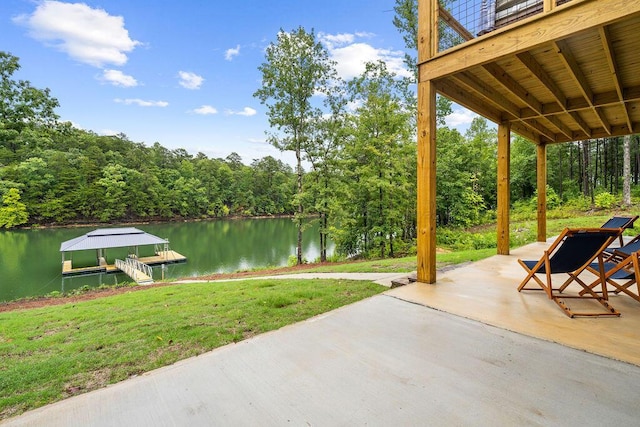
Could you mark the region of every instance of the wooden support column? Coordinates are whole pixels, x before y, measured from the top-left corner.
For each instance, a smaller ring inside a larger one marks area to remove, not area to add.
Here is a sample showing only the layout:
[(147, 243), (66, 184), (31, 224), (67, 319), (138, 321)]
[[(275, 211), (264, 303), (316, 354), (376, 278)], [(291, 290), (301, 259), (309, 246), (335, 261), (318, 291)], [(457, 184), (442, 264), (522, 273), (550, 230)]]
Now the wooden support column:
[(546, 193), (547, 171), (546, 144), (541, 143), (537, 145), (537, 190), (538, 194), (537, 199), (537, 226), (538, 230), (537, 235), (537, 241), (542, 242), (546, 241)]
[[(424, 283), (435, 283), (436, 279), (436, 111), (436, 93), (435, 84), (429, 79), (418, 82), (417, 147), (417, 280)], [(438, 40), (438, 0), (418, 0), (418, 69), (422, 68), (424, 63), (434, 56), (437, 52)]]
[(504, 255), (508, 255), (510, 246), (509, 226), (510, 224), (509, 218), (510, 200), (510, 123), (501, 123), (498, 127), (498, 150), (497, 179), (497, 254)]
[(418, 83), (418, 117), (417, 199), (417, 278), (419, 282), (432, 283), (436, 282), (436, 94), (434, 84), (430, 81)]

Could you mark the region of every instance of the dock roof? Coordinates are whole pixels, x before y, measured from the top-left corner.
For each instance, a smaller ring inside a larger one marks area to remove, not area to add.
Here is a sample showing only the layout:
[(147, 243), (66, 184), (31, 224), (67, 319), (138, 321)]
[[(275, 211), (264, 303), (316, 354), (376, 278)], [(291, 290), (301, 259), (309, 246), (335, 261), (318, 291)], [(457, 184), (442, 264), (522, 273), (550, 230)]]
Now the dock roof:
[(60, 252), (64, 252), (122, 247), (130, 247), (161, 244), (165, 244), (169, 241), (132, 227), (125, 228), (115, 228), (97, 229), (84, 235), (61, 243)]

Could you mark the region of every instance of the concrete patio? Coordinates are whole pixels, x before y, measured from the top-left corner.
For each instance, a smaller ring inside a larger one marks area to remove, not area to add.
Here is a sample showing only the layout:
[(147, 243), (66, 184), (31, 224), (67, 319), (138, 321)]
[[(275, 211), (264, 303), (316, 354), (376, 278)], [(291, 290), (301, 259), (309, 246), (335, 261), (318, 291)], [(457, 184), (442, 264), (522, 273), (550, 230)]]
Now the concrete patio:
[(227, 425), (239, 426), (431, 425), (550, 425), (565, 426), (636, 425), (640, 416), (637, 393), (640, 382), (639, 349), (640, 304), (627, 297), (613, 296), (610, 302), (623, 313), (620, 318), (569, 318), (541, 292), (518, 293), (515, 288), (526, 273), (516, 262), (517, 257), (538, 258), (546, 244), (536, 243), (513, 251), (511, 256), (497, 256), (440, 274), (437, 285), (415, 284), (390, 290), (385, 293), (308, 320), (191, 358), (100, 390), (80, 395), (1, 422), (2, 426), (194, 426)]
[[(516, 288), (526, 275), (525, 271), (517, 262), (517, 258), (538, 260), (553, 239), (546, 243), (534, 243), (512, 250), (510, 255), (497, 255), (461, 268), (449, 271), (439, 276), (435, 285), (415, 284), (389, 291), (388, 295), (518, 333), (558, 343), (570, 347), (640, 366), (640, 303), (625, 295), (610, 294), (609, 303), (621, 313), (620, 317), (568, 318), (562, 310), (541, 291), (527, 291), (517, 292)], [(579, 301), (567, 299), (567, 304), (587, 310), (602, 311), (602, 306), (595, 301)], [(568, 287), (565, 294), (575, 294), (582, 288), (575, 284)], [(561, 285), (566, 276), (560, 275), (553, 280), (555, 285)], [(537, 287), (532, 280), (529, 287)]]

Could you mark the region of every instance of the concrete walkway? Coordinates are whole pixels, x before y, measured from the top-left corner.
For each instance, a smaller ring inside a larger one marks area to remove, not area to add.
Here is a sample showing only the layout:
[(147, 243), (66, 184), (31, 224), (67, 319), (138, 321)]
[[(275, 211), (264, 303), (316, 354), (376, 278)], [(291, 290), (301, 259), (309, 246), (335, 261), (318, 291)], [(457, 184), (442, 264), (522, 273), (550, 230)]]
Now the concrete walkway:
[(527, 336), (433, 309), (387, 294), (382, 294), (297, 324), (204, 354), (120, 383), (34, 410), (0, 424), (4, 426), (283, 426), (341, 426), (364, 425), (382, 426), (533, 425), (581, 426), (596, 425), (636, 426), (640, 417), (637, 393), (640, 382), (640, 367)]
[(371, 281), (390, 288), (392, 280), (408, 277), (408, 273), (401, 273), (393, 272), (391, 273), (299, 273), (265, 276), (246, 277), (233, 279), (225, 279), (210, 281), (204, 281), (196, 279), (187, 279), (174, 282), (176, 283), (199, 283), (239, 281), (258, 279), (335, 279), (362, 280)]

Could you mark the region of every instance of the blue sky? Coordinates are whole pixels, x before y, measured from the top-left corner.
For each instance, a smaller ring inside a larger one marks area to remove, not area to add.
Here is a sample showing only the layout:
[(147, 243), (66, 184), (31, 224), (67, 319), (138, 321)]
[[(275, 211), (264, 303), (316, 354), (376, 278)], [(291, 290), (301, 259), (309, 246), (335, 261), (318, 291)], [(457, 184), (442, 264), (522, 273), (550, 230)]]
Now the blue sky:
[[(87, 0), (83, 2), (40, 0), (3, 0), (0, 4), (0, 48), (20, 58), (21, 70), (13, 77), (28, 80), (38, 88), (49, 88), (62, 106), (57, 110), (62, 120), (71, 121), (75, 126), (101, 134), (125, 133), (131, 140), (149, 145), (157, 142), (170, 149), (183, 148), (194, 155), (201, 152), (210, 157), (224, 157), (236, 151), (246, 164), (268, 155), (292, 163), (291, 153), (282, 153), (265, 142), (265, 131), (269, 128), (264, 108), (252, 95), (259, 87), (261, 75), (257, 67), (264, 62), (264, 48), (275, 40), (279, 30), (291, 31), (301, 26), (308, 31), (313, 29), (320, 40), (324, 42), (342, 77), (348, 79), (360, 74), (366, 61), (384, 59), (391, 70), (399, 74), (406, 73), (402, 61), (404, 43), (392, 23), (394, 0), (325, 0), (318, 2), (303, 0), (232, 1), (210, 0)], [(457, 109), (448, 121), (449, 126), (464, 127), (471, 119), (470, 113)]]

